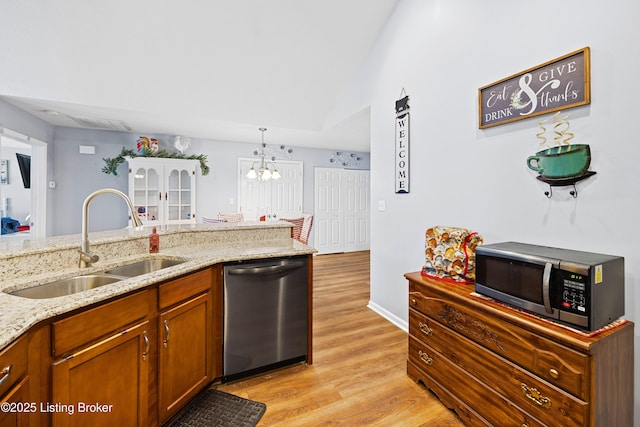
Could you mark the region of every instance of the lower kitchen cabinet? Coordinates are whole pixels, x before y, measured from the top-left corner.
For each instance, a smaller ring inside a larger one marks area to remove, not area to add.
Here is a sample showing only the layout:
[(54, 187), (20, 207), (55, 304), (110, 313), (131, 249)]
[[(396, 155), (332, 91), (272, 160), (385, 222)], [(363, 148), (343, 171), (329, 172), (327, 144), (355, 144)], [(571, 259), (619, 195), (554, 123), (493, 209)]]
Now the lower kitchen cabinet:
[(117, 332), (105, 339), (77, 351), (55, 362), (52, 369), (53, 391), (49, 410), (52, 414), (53, 426), (147, 426), (149, 391), (149, 358), (150, 346), (149, 335), (150, 321), (144, 321), (140, 323)]
[(633, 426), (633, 322), (627, 322), (594, 335), (581, 334), (514, 310), (472, 296), (473, 285), (452, 284), (424, 277), (417, 272), (404, 275), (409, 281), (409, 332), (407, 372), (411, 378), (422, 383), (436, 394), (444, 404), (455, 410), (465, 425), (476, 426), (492, 425), (553, 426)]
[(0, 413), (0, 427), (27, 427), (31, 425), (30, 420), (39, 410), (39, 403), (31, 401), (29, 394), (29, 379), (27, 376), (0, 398), (0, 404), (4, 405)]
[(0, 412), (0, 427), (36, 427), (49, 425), (49, 416), (41, 411), (41, 401), (46, 400), (47, 379), (50, 365), (47, 351), (50, 337), (47, 326), (31, 330), (12, 343), (9, 347), (0, 352), (0, 402), (3, 406)]
[(51, 406), (43, 408), (45, 412), (50, 412), (53, 426), (148, 426), (150, 380), (155, 354), (153, 346), (156, 325), (149, 319), (155, 316), (155, 302), (158, 294), (154, 288), (127, 295), (56, 321), (51, 325), (52, 337), (51, 399), (43, 399), (43, 402), (50, 402)]
[(172, 415), (200, 391), (213, 379), (210, 372), (211, 356), (210, 345), (212, 338), (210, 330), (211, 309), (212, 301), (210, 291), (174, 308), (160, 315), (160, 323), (159, 374), (159, 399), (160, 421), (162, 422)]
[(214, 379), (213, 362), (213, 342), (214, 338), (213, 323), (212, 270), (208, 269), (159, 285), (159, 303), (161, 310), (158, 319), (159, 328), (158, 339), (158, 392), (159, 422), (163, 422), (173, 415)]

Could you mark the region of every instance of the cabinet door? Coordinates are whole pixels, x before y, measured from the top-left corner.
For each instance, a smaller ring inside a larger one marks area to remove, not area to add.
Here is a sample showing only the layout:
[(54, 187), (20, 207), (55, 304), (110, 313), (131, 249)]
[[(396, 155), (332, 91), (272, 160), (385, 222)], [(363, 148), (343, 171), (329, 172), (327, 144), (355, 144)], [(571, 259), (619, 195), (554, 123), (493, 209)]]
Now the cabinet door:
[[(33, 400), (35, 399), (29, 399), (28, 390), (29, 381), (27, 377), (19, 383), (2, 398), (0, 398), (0, 404), (3, 404), (3, 410), (0, 411), (0, 427), (29, 427), (29, 417), (38, 414), (40, 410), (40, 403)], [(10, 404), (5, 408), (6, 404)]]
[(182, 223), (195, 222), (195, 205), (194, 201), (195, 191), (195, 170), (184, 166), (166, 167), (166, 189), (165, 193), (166, 223), (171, 224), (178, 224)]
[(212, 380), (213, 335), (212, 324), (212, 299), (211, 292), (207, 292), (184, 303), (162, 313), (159, 318), (160, 331), (159, 336), (159, 411), (160, 423), (164, 421), (173, 414)]
[(52, 401), (57, 406), (51, 409), (54, 426), (146, 426), (148, 413), (149, 369), (149, 353), (150, 345), (148, 337), (149, 322), (145, 321), (54, 363), (52, 370), (53, 387), (52, 394)]
[(129, 195), (140, 217), (145, 224), (153, 225), (195, 223), (195, 206), (196, 188), (195, 190), (197, 164), (196, 160), (149, 158), (140, 157), (129, 159)]
[(161, 211), (160, 206), (162, 199), (162, 192), (160, 176), (162, 172), (161, 168), (132, 164), (129, 179), (130, 197), (140, 219), (146, 224), (155, 224), (161, 222)]

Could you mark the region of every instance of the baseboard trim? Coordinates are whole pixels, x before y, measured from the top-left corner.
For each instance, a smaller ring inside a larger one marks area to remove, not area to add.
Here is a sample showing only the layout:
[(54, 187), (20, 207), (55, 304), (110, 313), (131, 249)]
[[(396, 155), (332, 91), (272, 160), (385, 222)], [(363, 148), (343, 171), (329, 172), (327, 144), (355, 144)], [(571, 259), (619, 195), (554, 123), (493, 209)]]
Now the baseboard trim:
[(381, 316), (404, 331), (408, 333), (408, 323), (404, 320), (395, 315), (379, 305), (370, 300), (368, 303), (367, 307)]

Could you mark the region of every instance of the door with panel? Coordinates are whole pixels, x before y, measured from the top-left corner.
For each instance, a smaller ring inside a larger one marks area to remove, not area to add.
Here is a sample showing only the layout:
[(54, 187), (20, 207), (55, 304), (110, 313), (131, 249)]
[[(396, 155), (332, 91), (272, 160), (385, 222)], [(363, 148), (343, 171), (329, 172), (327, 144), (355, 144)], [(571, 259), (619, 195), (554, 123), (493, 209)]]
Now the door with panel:
[(148, 321), (144, 321), (79, 350), (54, 363), (52, 369), (52, 379), (54, 386), (52, 392), (52, 403), (58, 406), (50, 408), (53, 416), (53, 426), (77, 427), (90, 426), (146, 426), (149, 408), (149, 372), (150, 344), (148, 331), (150, 326)]
[(369, 182), (370, 172), (366, 170), (348, 170), (333, 168), (316, 168), (314, 173), (315, 179), (314, 187), (315, 199), (314, 224), (315, 228), (315, 246), (320, 253), (333, 253), (368, 250), (370, 246), (369, 228), (370, 214), (370, 195)]

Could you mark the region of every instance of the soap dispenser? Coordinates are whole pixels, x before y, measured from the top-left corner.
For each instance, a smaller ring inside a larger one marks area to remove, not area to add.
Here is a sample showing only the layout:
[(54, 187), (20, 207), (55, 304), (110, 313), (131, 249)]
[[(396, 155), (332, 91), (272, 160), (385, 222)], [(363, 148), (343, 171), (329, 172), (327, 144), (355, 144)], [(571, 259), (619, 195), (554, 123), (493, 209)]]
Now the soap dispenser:
[(156, 227), (153, 227), (152, 232), (149, 237), (149, 253), (158, 253), (159, 251), (160, 237), (157, 231)]

